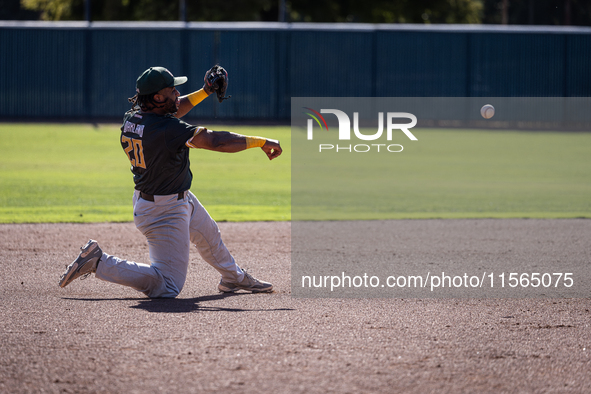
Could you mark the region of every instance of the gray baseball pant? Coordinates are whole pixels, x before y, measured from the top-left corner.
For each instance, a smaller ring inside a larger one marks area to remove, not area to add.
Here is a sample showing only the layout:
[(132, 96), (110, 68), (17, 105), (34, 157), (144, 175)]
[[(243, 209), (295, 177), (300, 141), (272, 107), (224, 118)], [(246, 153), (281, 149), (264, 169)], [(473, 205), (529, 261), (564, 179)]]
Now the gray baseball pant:
[(103, 253), (95, 275), (99, 279), (131, 287), (153, 298), (175, 298), (183, 288), (188, 270), (190, 245), (193, 242), (202, 258), (219, 272), (225, 282), (234, 283), (239, 282), (244, 278), (244, 274), (224, 244), (217, 224), (193, 194), (189, 191), (185, 192), (184, 198), (179, 200), (178, 195), (154, 196), (154, 202), (141, 199), (137, 190), (133, 196), (134, 212), (134, 223), (148, 240), (151, 265), (133, 262)]

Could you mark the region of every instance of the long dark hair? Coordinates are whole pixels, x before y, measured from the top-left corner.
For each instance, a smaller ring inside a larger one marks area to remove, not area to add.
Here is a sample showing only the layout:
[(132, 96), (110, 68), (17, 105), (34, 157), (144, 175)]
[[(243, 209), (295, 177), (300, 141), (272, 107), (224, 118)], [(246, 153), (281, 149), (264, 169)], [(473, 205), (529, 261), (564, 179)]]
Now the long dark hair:
[(141, 109), (143, 111), (150, 111), (155, 108), (160, 108), (165, 105), (161, 103), (157, 103), (154, 99), (154, 96), (159, 93), (157, 92), (151, 94), (145, 95), (140, 95), (138, 93), (127, 100), (132, 104), (132, 110), (137, 110)]

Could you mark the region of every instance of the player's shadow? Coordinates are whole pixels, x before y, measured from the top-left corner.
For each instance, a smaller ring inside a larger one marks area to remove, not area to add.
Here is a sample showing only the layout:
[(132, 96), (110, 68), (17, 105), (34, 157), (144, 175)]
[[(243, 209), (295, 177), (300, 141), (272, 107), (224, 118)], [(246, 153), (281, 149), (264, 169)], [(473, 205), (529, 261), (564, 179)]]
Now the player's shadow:
[(203, 303), (220, 300), (231, 297), (252, 295), (249, 293), (220, 293), (220, 294), (189, 298), (155, 298), (151, 299), (123, 298), (78, 298), (62, 297), (63, 299), (94, 302), (99, 301), (128, 301), (137, 300), (138, 304), (129, 306), (134, 309), (141, 309), (153, 313), (176, 313), (199, 312), (239, 312), (262, 311), (290, 311), (296, 309), (290, 308), (253, 309), (237, 308), (229, 308), (209, 306), (203, 305)]
[(135, 309), (141, 309), (153, 313), (176, 313), (199, 312), (239, 312), (264, 311), (295, 310), (290, 308), (257, 309), (229, 308), (202, 305), (204, 303), (242, 295), (249, 295), (249, 293), (224, 293), (220, 294), (204, 296), (192, 298), (180, 298), (168, 299), (164, 298), (146, 299), (139, 300), (138, 304), (129, 307)]

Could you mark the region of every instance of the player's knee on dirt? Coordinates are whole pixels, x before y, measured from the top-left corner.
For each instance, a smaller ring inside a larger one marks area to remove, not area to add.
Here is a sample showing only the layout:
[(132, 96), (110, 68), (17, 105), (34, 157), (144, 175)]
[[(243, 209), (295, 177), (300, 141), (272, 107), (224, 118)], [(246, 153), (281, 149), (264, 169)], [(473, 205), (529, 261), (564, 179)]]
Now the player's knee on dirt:
[(159, 286), (155, 288), (144, 292), (149, 298), (176, 298), (180, 293), (182, 289), (183, 285), (177, 286), (170, 280), (165, 279), (163, 285), (164, 286)]

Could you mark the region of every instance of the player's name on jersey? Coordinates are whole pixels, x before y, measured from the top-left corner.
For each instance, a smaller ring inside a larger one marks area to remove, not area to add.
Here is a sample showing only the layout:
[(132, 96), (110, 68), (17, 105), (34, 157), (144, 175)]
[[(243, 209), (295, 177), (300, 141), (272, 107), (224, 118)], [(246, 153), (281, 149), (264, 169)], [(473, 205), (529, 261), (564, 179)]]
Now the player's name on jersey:
[(129, 121), (125, 121), (123, 133), (132, 133), (136, 134), (140, 136), (140, 138), (143, 137), (144, 127), (144, 125), (140, 125), (133, 123)]

